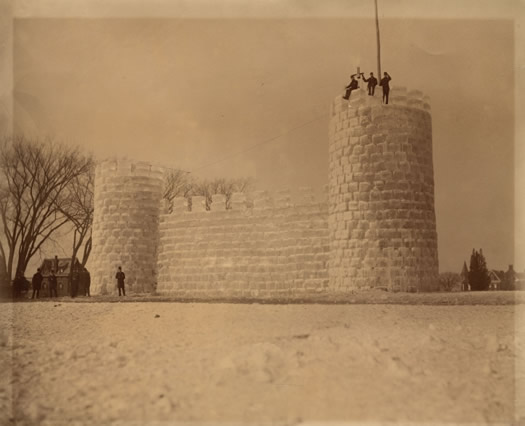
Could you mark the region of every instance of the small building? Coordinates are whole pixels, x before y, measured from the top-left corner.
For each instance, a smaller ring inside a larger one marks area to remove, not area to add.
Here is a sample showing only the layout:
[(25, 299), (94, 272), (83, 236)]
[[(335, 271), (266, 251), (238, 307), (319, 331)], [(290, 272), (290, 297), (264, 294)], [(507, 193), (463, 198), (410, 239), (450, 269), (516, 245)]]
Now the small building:
[(525, 290), (525, 272), (515, 272), (513, 265), (509, 265), (508, 271), (506, 271), (505, 276), (506, 280), (504, 289), (511, 290)]
[(490, 279), (489, 290), (502, 290), (504, 285), (505, 276), (505, 272), (500, 270), (489, 270), (488, 274), (489, 274)]
[[(57, 278), (57, 296), (71, 296), (71, 289), (69, 283), (69, 277), (71, 270), (71, 266), (72, 262), (71, 258), (58, 258), (56, 255), (55, 258), (48, 258), (44, 259), (40, 267), (41, 272), (44, 277), (40, 294), (42, 296), (50, 296), (49, 283), (49, 277), (51, 274), (51, 270), (54, 270)], [(81, 265), (77, 258), (75, 259), (73, 271), (79, 273), (79, 284), (77, 296), (86, 295), (86, 284), (89, 277), (89, 273), (87, 269)]]
[[(488, 271), (490, 282), (488, 290), (525, 290), (525, 272), (515, 272), (512, 263), (506, 271), (493, 269)], [(461, 273), (461, 278), (463, 290), (466, 291), (470, 290), (470, 285), (468, 281), (468, 269), (464, 261), (463, 269)]]
[(512, 264), (509, 266), (507, 271), (501, 271), (493, 270), (489, 271), (489, 275), (491, 279), (490, 290), (525, 290), (525, 272), (516, 272)]

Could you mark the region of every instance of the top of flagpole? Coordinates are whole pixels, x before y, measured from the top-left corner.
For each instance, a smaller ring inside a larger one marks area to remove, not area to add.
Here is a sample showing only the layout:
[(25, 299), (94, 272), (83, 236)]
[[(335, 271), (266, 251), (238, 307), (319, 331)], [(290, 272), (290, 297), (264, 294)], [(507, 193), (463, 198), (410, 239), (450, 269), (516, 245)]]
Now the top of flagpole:
[(378, 11), (378, 7), (377, 0), (374, 0), (375, 8), (375, 16), (376, 28), (377, 48), (377, 57), (378, 75), (378, 79), (381, 79), (381, 66), (380, 45), (380, 35), (379, 26)]

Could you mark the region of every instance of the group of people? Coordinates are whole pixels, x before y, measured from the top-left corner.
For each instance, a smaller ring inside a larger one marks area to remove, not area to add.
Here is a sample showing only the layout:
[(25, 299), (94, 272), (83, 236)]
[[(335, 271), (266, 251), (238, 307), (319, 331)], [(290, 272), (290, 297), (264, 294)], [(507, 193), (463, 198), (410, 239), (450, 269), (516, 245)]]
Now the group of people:
[[(32, 291), (31, 299), (39, 298), (44, 278), (39, 267), (37, 268), (37, 272), (33, 275), (31, 283)], [(21, 273), (18, 273), (13, 282), (13, 298), (19, 298), (23, 290), (28, 290), (25, 279)], [(58, 285), (57, 278), (54, 269), (51, 269), (50, 275), (47, 278), (49, 289), (49, 297), (58, 297), (57, 289)], [(122, 270), (121, 266), (119, 266), (115, 277), (117, 281), (117, 285), (119, 296), (125, 296), (125, 274)], [(72, 298), (76, 297), (78, 294), (80, 278), (78, 272), (74, 272), (71, 279), (71, 290), (70, 294)], [(91, 281), (89, 273), (86, 273), (86, 277), (84, 284), (85, 295), (89, 297), (90, 295), (90, 287)]]
[[(345, 95), (342, 97), (347, 100), (349, 99), (352, 91), (358, 89), (359, 85), (356, 76), (362, 75), (363, 81), (367, 83), (368, 93), (369, 96), (375, 96), (375, 88), (378, 84), (377, 79), (371, 71), (368, 80), (365, 76), (363, 72), (351, 75), (351, 82), (346, 86), (346, 90)], [(389, 83), (391, 79), (390, 75), (386, 72), (384, 72), (384, 76), (379, 83), (382, 88), (383, 92), (383, 103), (388, 104), (390, 87)]]
[[(44, 278), (39, 267), (34, 275), (33, 275), (31, 284), (33, 290), (31, 299), (39, 298)], [(47, 278), (49, 289), (49, 297), (58, 297), (58, 281), (54, 269), (51, 269), (50, 274)], [(77, 297), (78, 295), (80, 279), (80, 274), (76, 271), (72, 273), (71, 282), (70, 294), (72, 298)], [(84, 295), (90, 297), (90, 285), (91, 283), (90, 274), (86, 272), (83, 279), (84, 289)], [(19, 286), (16, 279), (14, 284), (15, 288), (19, 288)]]
[[(32, 287), (33, 291), (31, 299), (39, 298), (41, 288), (43, 280), (43, 276), (39, 267), (35, 273), (32, 278)], [(50, 297), (58, 297), (57, 292), (57, 288), (58, 284), (56, 275), (54, 270), (52, 268), (51, 273), (48, 277), (49, 289), (49, 293)]]

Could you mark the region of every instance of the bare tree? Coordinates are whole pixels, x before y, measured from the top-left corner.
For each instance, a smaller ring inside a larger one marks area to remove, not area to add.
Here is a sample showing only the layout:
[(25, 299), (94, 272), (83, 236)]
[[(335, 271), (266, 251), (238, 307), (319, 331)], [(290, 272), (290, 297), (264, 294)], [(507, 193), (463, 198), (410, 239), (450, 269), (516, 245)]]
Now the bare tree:
[[(9, 137), (4, 139), (0, 146), (0, 213), (3, 235), (0, 239), (0, 249), (3, 254), (8, 279), (13, 279), (13, 272), (24, 273), (30, 260), (54, 234), (58, 230), (68, 222), (68, 217), (63, 214), (65, 204), (70, 202), (68, 189), (75, 179), (89, 172), (92, 168), (93, 162), (92, 158), (81, 154), (78, 150), (55, 143), (49, 140), (43, 142), (22, 137)], [(8, 249), (4, 250), (3, 241)]]
[(172, 212), (172, 205), (174, 197), (181, 197), (204, 196), (206, 200), (206, 209), (210, 210), (213, 194), (222, 194), (226, 196), (226, 205), (229, 209), (232, 194), (236, 192), (249, 192), (253, 186), (253, 180), (249, 178), (228, 179), (224, 178), (218, 178), (206, 180), (193, 178), (188, 172), (180, 170), (172, 170), (166, 176), (163, 198), (168, 201), (168, 212)]
[(163, 197), (168, 203), (168, 210), (170, 214), (173, 209), (173, 200), (177, 197), (184, 197), (186, 198), (191, 196), (193, 192), (195, 182), (188, 172), (175, 169), (168, 172), (165, 177), (165, 183)]
[(254, 180), (251, 178), (245, 177), (247, 178), (242, 178), (234, 179), (233, 182), (234, 192), (246, 193), (252, 191), (254, 188)]
[(0, 243), (0, 293), (8, 287), (9, 281), (7, 274), (6, 265), (6, 259), (1, 240)]
[(82, 246), (84, 246), (81, 264), (84, 268), (91, 252), (92, 242), (91, 234), (94, 211), (94, 169), (93, 165), (83, 174), (75, 177), (68, 186), (63, 198), (57, 207), (73, 226), (73, 240), (71, 261), (70, 280), (72, 275), (77, 255)]
[(253, 186), (253, 180), (249, 178), (228, 179), (224, 178), (216, 178), (211, 180), (203, 180), (197, 183), (194, 188), (193, 195), (205, 196), (206, 202), (206, 209), (210, 211), (212, 200), (212, 196), (215, 194), (221, 194), (226, 196), (226, 207), (230, 208), (231, 195), (237, 192), (249, 192)]
[(461, 277), (459, 274), (450, 272), (446, 272), (439, 274), (439, 286), (441, 291), (449, 292), (454, 290), (455, 288), (460, 289), (461, 287)]
[(223, 194), (223, 179), (215, 179), (213, 180), (201, 180), (196, 183), (193, 191), (192, 195), (205, 197), (205, 202), (206, 210), (211, 210), (212, 195), (217, 194)]

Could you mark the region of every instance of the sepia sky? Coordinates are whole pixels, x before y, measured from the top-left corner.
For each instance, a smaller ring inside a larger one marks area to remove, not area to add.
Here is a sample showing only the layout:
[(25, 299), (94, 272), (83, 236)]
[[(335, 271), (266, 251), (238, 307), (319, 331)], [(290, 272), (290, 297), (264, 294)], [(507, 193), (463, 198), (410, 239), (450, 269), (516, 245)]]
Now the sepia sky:
[[(68, 143), (84, 146), (100, 158), (117, 155), (178, 167), (200, 176), (254, 176), (261, 188), (323, 187), (328, 181), (328, 112), (331, 101), (340, 94), (358, 64), (364, 72), (376, 71), (375, 29), (371, 14), (358, 2), (348, 2), (350, 10), (355, 5), (357, 18), (347, 11), (339, 17), (316, 15), (252, 17), (192, 17), (192, 13), (162, 18), (139, 11), (124, 19), (93, 16), (86, 18), (63, 16), (51, 18), (34, 9), (32, 14), (23, 8), (32, 2), (20, 2), (13, 37), (14, 73), (14, 130), (34, 136), (51, 136)], [(391, 86), (405, 86), (423, 91), (431, 97), (432, 111), (435, 185), (440, 271), (459, 271), (473, 248), (483, 247), (490, 268), (506, 269), (514, 257), (514, 22), (505, 19), (393, 18), (385, 14), (393, 4), (402, 7), (408, 2), (392, 1), (381, 16), (382, 69), (392, 76)], [(525, 262), (515, 259), (517, 269), (523, 270)], [(341, 8), (342, 2), (327, 2)]]

